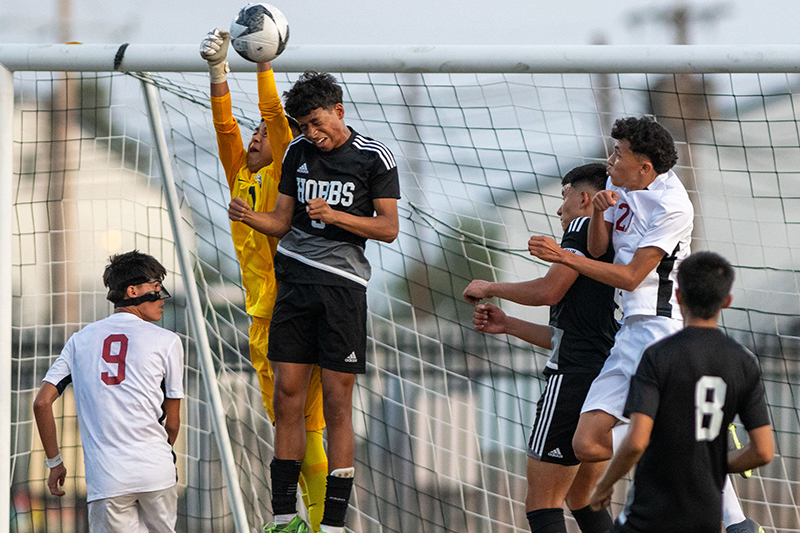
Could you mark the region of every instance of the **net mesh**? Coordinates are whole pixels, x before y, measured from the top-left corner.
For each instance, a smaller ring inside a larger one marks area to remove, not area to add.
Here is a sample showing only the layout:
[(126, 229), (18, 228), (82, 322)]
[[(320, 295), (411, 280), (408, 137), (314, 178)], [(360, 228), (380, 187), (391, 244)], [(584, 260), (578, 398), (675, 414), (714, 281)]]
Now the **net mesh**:
[[(548, 354), (512, 338), (475, 333), (471, 324), (472, 308), (460, 296), (470, 279), (521, 281), (543, 275), (549, 266), (530, 258), (525, 247), (531, 234), (559, 236), (560, 177), (573, 166), (605, 159), (610, 150), (609, 127), (619, 116), (652, 114), (674, 134), (681, 158), (675, 170), (687, 186), (696, 210), (693, 249), (717, 250), (735, 264), (734, 307), (723, 312), (721, 326), (759, 357), (777, 444), (776, 458), (748, 479), (733, 478), (745, 512), (771, 532), (799, 532), (800, 409), (800, 292), (797, 267), (800, 262), (800, 143), (795, 106), (800, 92), (800, 77), (792, 74), (637, 75), (631, 74), (337, 74), (343, 85), (347, 122), (357, 131), (387, 143), (397, 159), (401, 182), (400, 235), (393, 244), (368, 243), (366, 251), (374, 270), (368, 293), (368, 368), (355, 387), (356, 478), (347, 527), (354, 532), (525, 532), (525, 445), (543, 384), (541, 374)], [(32, 400), (46, 371), (72, 333), (111, 312), (100, 277), (108, 255), (136, 248), (159, 258), (168, 270), (167, 286), (173, 294), (161, 325), (182, 335), (187, 353), (181, 435), (177, 444), (180, 494), (179, 531), (229, 531), (234, 530), (194, 334), (189, 326), (187, 306), (139, 75), (15, 73), (13, 281), (12, 531), (87, 531), (83, 465), (74, 407), (69, 394), (56, 404), (62, 453), (70, 475), (63, 500), (47, 495), (44, 456), (32, 417)], [(268, 472), (273, 436), (249, 360), (244, 295), (227, 217), (228, 192), (211, 123), (207, 75), (163, 74), (149, 78), (160, 90), (163, 117), (205, 318), (250, 526), (257, 527), (271, 519)], [(246, 136), (257, 119), (255, 75), (229, 75), (235, 114)], [(546, 324), (548, 311), (502, 302), (501, 307), (514, 316)], [(298, 74), (276, 73), (279, 91), (287, 90)], [(622, 481), (615, 495), (613, 510), (619, 512), (628, 482)], [(569, 531), (579, 530), (569, 517)]]

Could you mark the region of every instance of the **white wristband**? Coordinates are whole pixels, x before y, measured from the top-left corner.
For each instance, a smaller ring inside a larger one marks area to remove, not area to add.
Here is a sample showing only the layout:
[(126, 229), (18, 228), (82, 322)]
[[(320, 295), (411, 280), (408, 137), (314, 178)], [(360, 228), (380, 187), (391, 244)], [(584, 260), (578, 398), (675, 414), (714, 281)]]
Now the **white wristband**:
[(59, 465), (63, 462), (59, 452), (55, 457), (49, 459), (47, 458), (45, 459), (45, 463), (47, 467), (51, 469)]

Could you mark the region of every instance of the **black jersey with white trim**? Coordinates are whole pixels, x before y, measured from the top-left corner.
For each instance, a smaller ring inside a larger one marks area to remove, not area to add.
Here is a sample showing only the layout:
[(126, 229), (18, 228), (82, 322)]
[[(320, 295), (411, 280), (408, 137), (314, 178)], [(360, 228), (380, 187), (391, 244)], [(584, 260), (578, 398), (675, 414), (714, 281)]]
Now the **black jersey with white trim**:
[[(550, 326), (560, 330), (560, 342), (554, 347), (553, 352), (544, 372), (546, 374), (556, 371), (563, 373), (598, 373), (602, 367), (614, 342), (614, 338), (619, 327), (614, 317), (615, 306), (614, 299), (614, 288), (580, 274), (560, 302), (550, 307)], [(565, 232), (561, 244), (562, 248), (582, 256), (591, 258), (587, 244), (590, 217), (581, 217), (572, 221)], [(607, 252), (597, 259), (610, 264), (614, 256), (613, 248), (610, 244)]]
[(632, 494), (619, 518), (625, 532), (662, 532), (689, 531), (719, 533), (721, 517), (721, 492), (727, 470), (728, 425), (738, 413), (745, 428), (750, 430), (770, 424), (758, 363), (755, 357), (717, 328), (688, 327), (654, 344), (645, 351), (637, 371), (632, 379), (624, 416), (641, 412), (654, 420), (650, 442), (636, 469)]
[(321, 150), (302, 135), (290, 144), (284, 157), (279, 192), (294, 197), (295, 201), (290, 232), (280, 240), (275, 261), (276, 279), (297, 283), (365, 287), (372, 271), (363, 251), (367, 239), (334, 225), (311, 220), (306, 211), (308, 199), (322, 197), (334, 209), (356, 216), (367, 217), (375, 216), (373, 200), (381, 198), (400, 198), (400, 192), (396, 163), (390, 150), (382, 143), (357, 133), (350, 128), (351, 135), (344, 144), (327, 152)]

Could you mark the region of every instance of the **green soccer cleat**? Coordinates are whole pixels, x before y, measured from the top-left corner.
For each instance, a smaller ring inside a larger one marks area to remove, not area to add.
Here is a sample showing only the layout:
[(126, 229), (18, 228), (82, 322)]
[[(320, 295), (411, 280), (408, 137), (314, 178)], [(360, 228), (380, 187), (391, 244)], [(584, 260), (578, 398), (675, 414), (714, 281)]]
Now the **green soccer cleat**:
[[(736, 427), (734, 423), (730, 423), (728, 429), (733, 441), (733, 443), (736, 449), (741, 449), (742, 445), (738, 438), (736, 431)], [(752, 470), (748, 470), (740, 473), (743, 478), (748, 479), (752, 476)]]
[(763, 528), (756, 522), (751, 519), (746, 519), (739, 523), (730, 525), (726, 529), (726, 533), (764, 533)]
[(270, 523), (264, 526), (263, 533), (312, 533), (310, 526), (303, 519), (296, 515), (288, 524), (277, 525), (273, 523)]

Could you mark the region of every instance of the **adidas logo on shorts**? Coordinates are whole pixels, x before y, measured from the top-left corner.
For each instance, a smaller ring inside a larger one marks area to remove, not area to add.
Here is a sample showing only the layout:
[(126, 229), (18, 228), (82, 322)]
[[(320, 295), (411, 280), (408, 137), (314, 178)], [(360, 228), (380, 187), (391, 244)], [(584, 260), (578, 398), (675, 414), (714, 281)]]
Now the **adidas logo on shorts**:
[(344, 361), (346, 363), (356, 363), (359, 361), (358, 360), (354, 351), (347, 356)]
[(309, 172), (306, 163), (304, 163), (297, 169), (297, 173), (299, 173), (308, 174)]
[(559, 448), (556, 448), (548, 453), (547, 456), (559, 459), (563, 459), (563, 455), (561, 453)]

